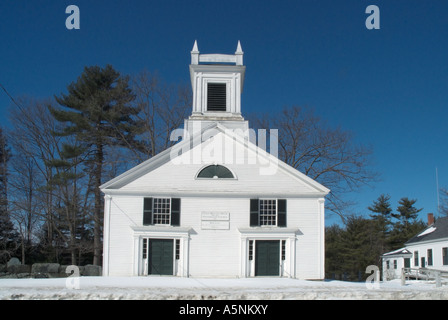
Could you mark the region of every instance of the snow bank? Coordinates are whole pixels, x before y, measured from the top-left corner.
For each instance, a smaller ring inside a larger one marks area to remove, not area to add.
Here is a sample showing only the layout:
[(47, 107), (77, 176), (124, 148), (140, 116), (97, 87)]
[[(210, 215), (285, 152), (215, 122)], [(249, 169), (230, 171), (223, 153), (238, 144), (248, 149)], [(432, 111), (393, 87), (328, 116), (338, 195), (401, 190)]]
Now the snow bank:
[(69, 299), (80, 299), (84, 300), (93, 299), (107, 300), (112, 299), (137, 300), (172, 300), (176, 299), (195, 300), (201, 299), (212, 300), (245, 300), (302, 299), (306, 300), (315, 299), (383, 299), (391, 300), (428, 299), (448, 299), (448, 284), (436, 289), (434, 282), (410, 281), (402, 287), (399, 280), (381, 283), (377, 289), (368, 289), (365, 283), (360, 283), (337, 281), (310, 281), (281, 278), (214, 279), (199, 278), (155, 277), (82, 277), (80, 278), (33, 279), (0, 279), (0, 299), (48, 299), (52, 300)]

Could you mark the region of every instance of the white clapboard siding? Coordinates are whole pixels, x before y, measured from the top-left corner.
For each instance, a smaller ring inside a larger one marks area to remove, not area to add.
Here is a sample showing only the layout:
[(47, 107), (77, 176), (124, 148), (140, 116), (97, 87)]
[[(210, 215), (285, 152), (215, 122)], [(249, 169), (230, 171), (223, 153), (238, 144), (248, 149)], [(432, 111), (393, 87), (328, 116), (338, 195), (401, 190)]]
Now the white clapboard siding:
[[(250, 198), (232, 198), (182, 197), (181, 206), (181, 227), (191, 227), (189, 246), (189, 276), (196, 277), (236, 277), (240, 275), (241, 261), (241, 234), (239, 229), (249, 227), (249, 214)], [(319, 199), (311, 198), (305, 199), (287, 199), (288, 212), (287, 217), (287, 227), (299, 229), (296, 242), (296, 270), (292, 271), (287, 268), (288, 274), (295, 273), (297, 278), (304, 279), (322, 279), (319, 257), (322, 249), (320, 234), (321, 230), (319, 218)], [(109, 275), (116, 276), (132, 275), (134, 268), (134, 245), (132, 226), (143, 227), (143, 197), (133, 196), (113, 196), (111, 202), (110, 228), (109, 265)], [(229, 230), (203, 230), (201, 226), (201, 214), (205, 211), (229, 212)]]
[[(191, 234), (190, 251), (190, 276), (238, 276), (240, 263), (239, 258), (240, 240), (239, 227), (249, 225), (248, 200), (239, 198), (220, 198), (216, 199), (206, 198), (186, 198), (182, 200), (182, 224), (190, 226), (196, 231)], [(229, 222), (229, 230), (203, 230), (201, 227), (201, 213), (205, 211), (213, 211), (228, 212), (230, 217)]]
[[(281, 262), (281, 276), (294, 277), (301, 279), (322, 279), (324, 275), (324, 218), (323, 199), (328, 190), (288, 166), (268, 157), (275, 170), (268, 172), (261, 170), (269, 167), (265, 161), (259, 163), (247, 160), (256, 158), (257, 148), (243, 143), (233, 143), (232, 148), (233, 161), (226, 163), (216, 160), (213, 148), (234, 140), (229, 135), (219, 132), (215, 139), (207, 141), (176, 158), (158, 158), (157, 165), (152, 166), (151, 160), (128, 174), (124, 174), (106, 185), (102, 190), (109, 197), (105, 207), (105, 233), (104, 261), (106, 274), (113, 276), (142, 275), (141, 243), (143, 238), (161, 237), (167, 239), (177, 239), (181, 240), (180, 259), (175, 262), (175, 275), (197, 277), (229, 277), (254, 276), (253, 261), (248, 261), (248, 244), (250, 240), (259, 240), (268, 239), (285, 241), (286, 259)], [(180, 227), (162, 226), (143, 226), (143, 197), (170, 197), (181, 198)], [(287, 199), (287, 228), (273, 227), (250, 228), (250, 200), (256, 198)], [(205, 166), (216, 163), (225, 165), (234, 175), (235, 179), (196, 179), (198, 172)], [(202, 224), (202, 212), (223, 212), (229, 215), (228, 229), (220, 230), (204, 228)], [(202, 152), (203, 158), (195, 162), (192, 156), (198, 150)], [(183, 157), (184, 162), (178, 160)]]
[[(256, 153), (239, 143), (234, 142), (224, 134), (221, 133), (216, 137), (233, 144), (234, 149), (234, 154), (238, 155), (237, 159), (228, 163), (217, 162), (213, 157), (206, 156), (198, 161), (194, 158), (194, 154), (208, 154), (208, 149), (202, 145), (197, 146), (179, 157), (185, 160), (183, 161), (177, 159), (173, 161), (169, 161), (163, 165), (131, 182), (120, 189), (127, 191), (152, 191), (165, 192), (176, 191), (180, 192), (193, 190), (198, 193), (204, 192), (211, 193), (215, 192), (220, 193), (238, 194), (249, 190), (253, 193), (260, 193), (291, 194), (295, 195), (302, 194), (311, 194), (317, 191), (306, 183), (292, 176), (279, 167), (275, 161), (270, 163), (272, 169), (267, 172), (262, 169), (270, 167), (264, 162), (251, 162), (251, 159), (257, 159)], [(207, 165), (216, 163), (223, 164), (234, 173), (236, 179), (222, 179), (218, 180), (206, 179), (194, 179), (199, 171)], [(217, 139), (214, 144), (219, 144)], [(203, 143), (209, 146), (212, 144)]]
[(133, 257), (134, 241), (131, 226), (142, 225), (143, 213), (143, 197), (121, 196), (116, 196), (111, 199), (110, 221), (109, 238), (109, 248), (105, 248), (109, 253), (109, 259), (110, 275), (119, 276), (132, 275), (134, 262)]

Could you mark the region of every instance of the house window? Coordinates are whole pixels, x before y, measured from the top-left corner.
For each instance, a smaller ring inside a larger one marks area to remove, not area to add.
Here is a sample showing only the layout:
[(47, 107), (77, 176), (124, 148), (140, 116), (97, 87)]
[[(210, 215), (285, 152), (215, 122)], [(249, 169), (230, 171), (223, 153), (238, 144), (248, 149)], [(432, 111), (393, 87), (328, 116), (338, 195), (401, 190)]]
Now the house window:
[(432, 266), (433, 264), (433, 253), (432, 249), (428, 249), (427, 252), (428, 266)]
[(235, 178), (231, 171), (227, 168), (221, 165), (210, 165), (204, 168), (198, 173), (197, 178), (216, 179), (231, 179)]
[(448, 265), (448, 248), (446, 247), (444, 248), (442, 248), (442, 261), (443, 265)]
[(259, 226), (271, 226), (286, 227), (286, 199), (250, 199), (250, 226), (254, 227)]
[(171, 210), (171, 199), (169, 198), (154, 198), (153, 203), (153, 224), (163, 224), (168, 225), (170, 224)]
[(165, 225), (180, 226), (180, 198), (144, 198), (143, 219), (143, 225)]
[(390, 262), (388, 259), (386, 262), (386, 269), (390, 269)]
[(268, 199), (264, 200), (260, 200), (259, 219), (260, 220), (259, 224), (262, 226), (276, 226), (277, 224), (277, 200), (275, 199)]
[(414, 251), (414, 266), (417, 266), (415, 267), (419, 266), (419, 256), (418, 251)]
[(211, 111), (215, 112), (216, 111), (220, 112), (223, 111), (225, 112), (227, 103), (226, 99), (227, 97), (227, 88), (226, 83), (208, 83), (207, 88), (207, 111)]
[(393, 260), (394, 269), (397, 269), (397, 260)]

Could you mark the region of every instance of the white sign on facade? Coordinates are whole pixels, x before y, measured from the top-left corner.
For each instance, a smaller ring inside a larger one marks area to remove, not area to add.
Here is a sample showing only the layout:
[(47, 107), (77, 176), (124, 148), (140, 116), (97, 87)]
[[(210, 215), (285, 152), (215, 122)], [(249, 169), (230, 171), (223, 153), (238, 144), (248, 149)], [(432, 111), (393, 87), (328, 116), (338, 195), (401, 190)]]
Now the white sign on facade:
[(201, 229), (206, 230), (228, 230), (230, 227), (230, 213), (228, 212), (222, 212), (213, 211), (209, 212), (202, 212), (201, 215)]

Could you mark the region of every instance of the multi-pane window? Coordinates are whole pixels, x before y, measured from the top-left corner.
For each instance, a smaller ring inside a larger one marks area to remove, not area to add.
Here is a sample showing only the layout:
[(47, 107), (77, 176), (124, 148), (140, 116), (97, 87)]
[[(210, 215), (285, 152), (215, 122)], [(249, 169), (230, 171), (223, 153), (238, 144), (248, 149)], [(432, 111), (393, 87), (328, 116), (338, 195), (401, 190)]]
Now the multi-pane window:
[(418, 251), (414, 251), (414, 266), (417, 266), (415, 267), (419, 266), (419, 256)]
[(147, 226), (152, 225), (163, 225), (180, 226), (180, 222), (181, 198), (156, 198), (148, 197), (144, 198), (143, 217), (143, 225)]
[(286, 242), (287, 241), (283, 240), (281, 242), (281, 259), (282, 261), (286, 260)]
[(259, 205), (259, 217), (260, 225), (263, 226), (275, 226), (277, 223), (277, 200), (275, 199), (261, 199)]
[(253, 260), (253, 254), (254, 240), (249, 240), (249, 254), (248, 256), (249, 260)]
[(427, 252), (428, 265), (431, 266), (433, 265), (433, 253), (432, 249), (428, 249)]
[(444, 248), (442, 248), (442, 261), (443, 265), (448, 265), (448, 248), (446, 247)]
[(170, 224), (171, 201), (171, 199), (169, 198), (154, 198), (153, 201), (153, 223), (156, 224)]
[(250, 227), (266, 226), (287, 227), (287, 199), (250, 199)]
[(178, 260), (180, 259), (180, 239), (176, 239), (175, 242), (175, 259)]
[(147, 246), (148, 240), (149, 239), (145, 238), (143, 240), (143, 247), (142, 245), (143, 250), (142, 255), (144, 260), (145, 259), (147, 258)]

